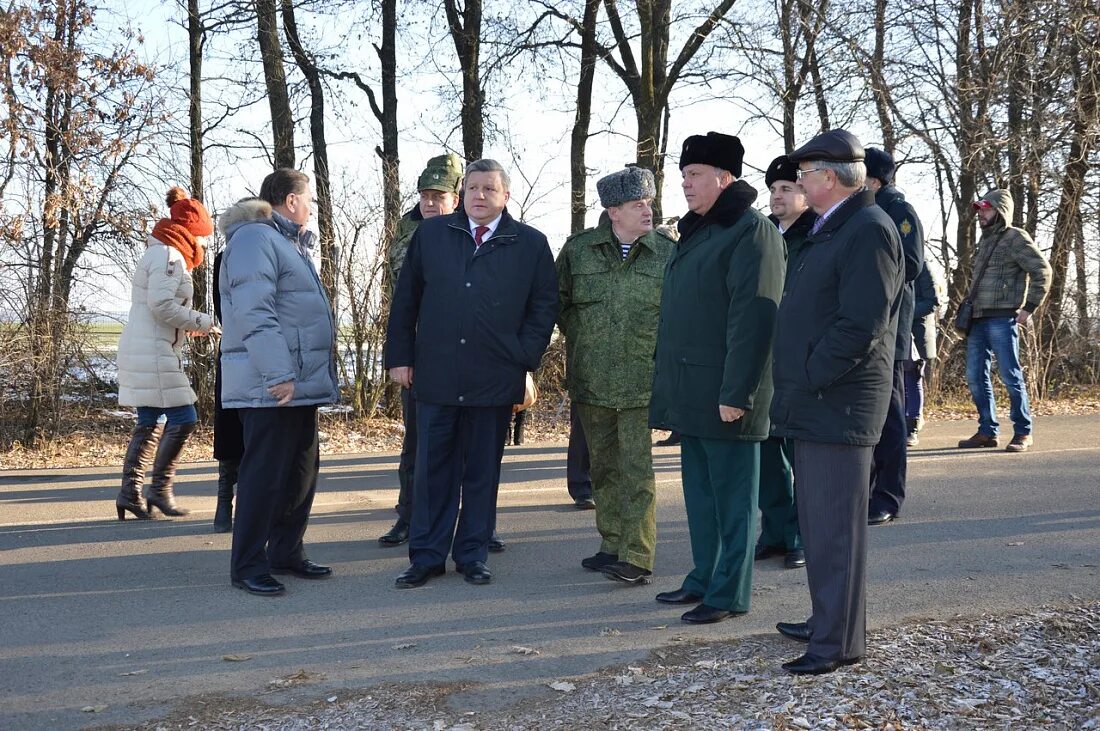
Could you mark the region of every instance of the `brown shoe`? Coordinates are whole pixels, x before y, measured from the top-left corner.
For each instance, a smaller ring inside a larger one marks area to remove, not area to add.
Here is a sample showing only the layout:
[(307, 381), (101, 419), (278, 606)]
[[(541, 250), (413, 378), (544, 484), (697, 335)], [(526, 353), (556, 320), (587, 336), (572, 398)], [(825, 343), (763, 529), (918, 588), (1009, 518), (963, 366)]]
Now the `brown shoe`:
[(958, 442), (958, 448), (964, 449), (979, 448), (995, 448), (999, 446), (998, 441), (996, 437), (977, 432), (972, 437)]
[(1005, 448), (1005, 452), (1013, 452), (1015, 453), (1027, 451), (1033, 443), (1033, 439), (1031, 435), (1014, 435), (1013, 439), (1010, 442)]

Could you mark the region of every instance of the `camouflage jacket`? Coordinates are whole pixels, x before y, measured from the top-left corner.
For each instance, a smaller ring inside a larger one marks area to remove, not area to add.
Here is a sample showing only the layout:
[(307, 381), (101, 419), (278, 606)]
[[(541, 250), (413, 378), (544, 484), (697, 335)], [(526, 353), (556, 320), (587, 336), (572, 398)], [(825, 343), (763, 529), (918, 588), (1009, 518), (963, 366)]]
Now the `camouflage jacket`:
[(391, 274), (391, 280), (395, 286), (401, 267), (404, 262), (411, 239), (423, 218), (419, 209), (419, 204), (401, 217), (398, 223), (397, 231), (388, 253), (388, 262)]
[(603, 223), (595, 228), (585, 230), (568, 239), (557, 259), (560, 311), (559, 326), (566, 339), (567, 361), (567, 383), (571, 397), (578, 402), (608, 408), (638, 408), (648, 406), (652, 387), (653, 363), (665, 266), (676, 244), (660, 233), (650, 232), (638, 239), (624, 261), (610, 223)]

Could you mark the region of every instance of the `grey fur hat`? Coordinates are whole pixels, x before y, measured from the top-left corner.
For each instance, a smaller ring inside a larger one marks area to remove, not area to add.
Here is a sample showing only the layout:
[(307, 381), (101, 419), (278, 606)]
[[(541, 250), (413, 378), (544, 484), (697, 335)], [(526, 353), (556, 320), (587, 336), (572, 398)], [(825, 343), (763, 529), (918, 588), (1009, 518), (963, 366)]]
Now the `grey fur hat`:
[(631, 201), (655, 198), (656, 190), (654, 175), (650, 170), (635, 166), (629, 166), (624, 169), (606, 176), (597, 181), (597, 189), (601, 204), (605, 208), (618, 206)]

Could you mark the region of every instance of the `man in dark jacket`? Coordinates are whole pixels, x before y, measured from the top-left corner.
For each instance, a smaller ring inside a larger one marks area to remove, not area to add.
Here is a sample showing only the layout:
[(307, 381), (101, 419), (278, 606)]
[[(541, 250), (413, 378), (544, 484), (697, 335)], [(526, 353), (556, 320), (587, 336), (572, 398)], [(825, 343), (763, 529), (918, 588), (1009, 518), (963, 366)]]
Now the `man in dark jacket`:
[(676, 604), (699, 603), (681, 619), (693, 623), (716, 622), (748, 611), (750, 604), (759, 468), (759, 444), (768, 436), (768, 411), (772, 390), (770, 373), (772, 334), (784, 276), (784, 246), (776, 227), (752, 207), (758, 192), (740, 179), (744, 149), (737, 137), (712, 132), (686, 138), (681, 156), (682, 186), (690, 211), (679, 221), (680, 239), (665, 272), (658, 329), (654, 383), (650, 409), (650, 427), (681, 433), (682, 478), (694, 566), (679, 590), (658, 594), (657, 601)]
[(867, 188), (875, 194), (876, 204), (886, 212), (896, 226), (900, 237), (905, 266), (904, 280), (894, 356), (891, 399), (880, 439), (874, 451), (871, 479), (871, 492), (868, 508), (869, 525), (881, 525), (891, 522), (899, 515), (905, 496), (907, 468), (907, 432), (905, 415), (904, 364), (909, 359), (912, 346), (911, 332), (914, 306), (914, 283), (923, 266), (923, 227), (913, 208), (893, 183), (896, 165), (892, 156), (883, 150), (870, 147), (866, 149)]
[[(778, 555), (784, 555), (784, 568), (793, 569), (805, 566), (805, 558), (798, 527), (793, 470), (791, 464), (792, 445), (789, 439), (769, 436), (760, 446), (760, 474), (759, 503), (761, 518), (761, 533), (756, 546), (754, 556), (757, 561)], [(782, 155), (772, 161), (765, 173), (765, 181), (770, 193), (769, 202), (772, 213), (769, 218), (783, 236), (787, 254), (787, 277), (793, 271), (807, 236), (818, 215), (807, 205), (805, 193), (797, 183), (797, 165)]]
[[(396, 283), (412, 237), (422, 220), (453, 213), (458, 205), (462, 179), (461, 159), (453, 152), (430, 159), (418, 179), (419, 202), (399, 220), (397, 233), (388, 255), (388, 263), (391, 269), (391, 282)], [(415, 471), (416, 437), (415, 405), (408, 388), (401, 388), (402, 416), (405, 429), (398, 469), (399, 495), (395, 510), (399, 516), (390, 530), (378, 538), (379, 545), (390, 547), (402, 545), (408, 541), (411, 507), (413, 475)]]
[(485, 159), (468, 165), (464, 185), (464, 212), (423, 220), (412, 239), (393, 299), (384, 360), (392, 379), (412, 391), (417, 404), (417, 451), (409, 546), (411, 566), (396, 579), (397, 588), (415, 587), (444, 572), (448, 552), (469, 584), (488, 584), (492, 578), (486, 563), (489, 540), (494, 530), (496, 497), (502, 456), (513, 405), (523, 402), (526, 372), (537, 370), (557, 317), (558, 297), (553, 257), (544, 234), (511, 218), (506, 209), (510, 179), (498, 162)]
[(904, 364), (905, 382), (904, 386), (907, 436), (907, 447), (913, 447), (919, 443), (919, 432), (923, 427), (923, 415), (924, 395), (923, 380), (931, 360), (937, 357), (937, 311), (940, 304), (938, 288), (930, 270), (926, 265), (921, 271), (915, 283), (914, 313), (912, 331), (913, 350)]
[(807, 653), (782, 667), (793, 674), (820, 674), (860, 660), (865, 652), (865, 572), (867, 545), (867, 498), (873, 449), (880, 437), (890, 398), (893, 359), (904, 267), (896, 225), (874, 202), (874, 195), (864, 188), (864, 151), (857, 138), (842, 129), (820, 134), (789, 156), (799, 164), (799, 178), (810, 204), (820, 216), (787, 283), (776, 325), (774, 365), (775, 391), (771, 410), (773, 435), (793, 438), (799, 524), (806, 555), (812, 613), (808, 622), (777, 624), (780, 633), (810, 643)]

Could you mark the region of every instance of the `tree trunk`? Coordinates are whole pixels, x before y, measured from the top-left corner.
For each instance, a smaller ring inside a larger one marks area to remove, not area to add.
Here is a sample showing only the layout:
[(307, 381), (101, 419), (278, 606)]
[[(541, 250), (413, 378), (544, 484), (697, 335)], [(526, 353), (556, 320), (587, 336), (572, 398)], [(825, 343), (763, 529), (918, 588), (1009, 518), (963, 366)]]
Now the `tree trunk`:
[[(397, 0), (382, 0), (382, 43), (374, 48), (380, 60), (383, 104), (378, 117), (382, 131), (382, 147), (375, 147), (382, 164), (384, 222), (383, 235), (380, 247), (381, 255), (388, 258), (401, 216), (400, 170), (396, 58)], [(387, 382), (384, 391), (384, 408), (387, 415), (395, 419), (401, 417), (401, 388), (397, 383)], [(382, 273), (382, 290), (386, 298), (380, 319), (382, 323), (388, 322), (390, 302), (394, 283), (390, 281), (392, 268), (387, 261)]]
[(310, 92), (310, 133), (313, 152), (315, 187), (317, 198), (319, 243), (321, 255), (321, 280), (335, 313), (338, 294), (336, 273), (337, 257), (333, 208), (325, 126), (324, 90), (319, 69), (303, 46), (296, 23), (293, 0), (282, 0), (282, 15), (285, 34), (297, 66), (305, 78)]
[(586, 192), (588, 171), (585, 162), (586, 147), (589, 135), (593, 87), (597, 57), (596, 38), (596, 25), (601, 0), (586, 0), (581, 30), (580, 74), (577, 86), (577, 109), (571, 135), (570, 162), (571, 178), (571, 233), (575, 234), (584, 229), (587, 210)]
[(461, 68), (463, 92), (461, 110), (461, 122), (465, 158), (468, 163), (478, 160), (483, 156), (484, 136), (483, 122), (484, 106), (484, 92), (481, 85), (480, 68), (480, 40), (482, 21), (482, 0), (467, 0), (460, 13), (456, 0), (443, 0), (450, 30)]
[(257, 35), (271, 116), (274, 148), (273, 153), (274, 168), (295, 167), (294, 122), (287, 89), (282, 50), (279, 33), (275, 0), (254, 0), (257, 23)]

